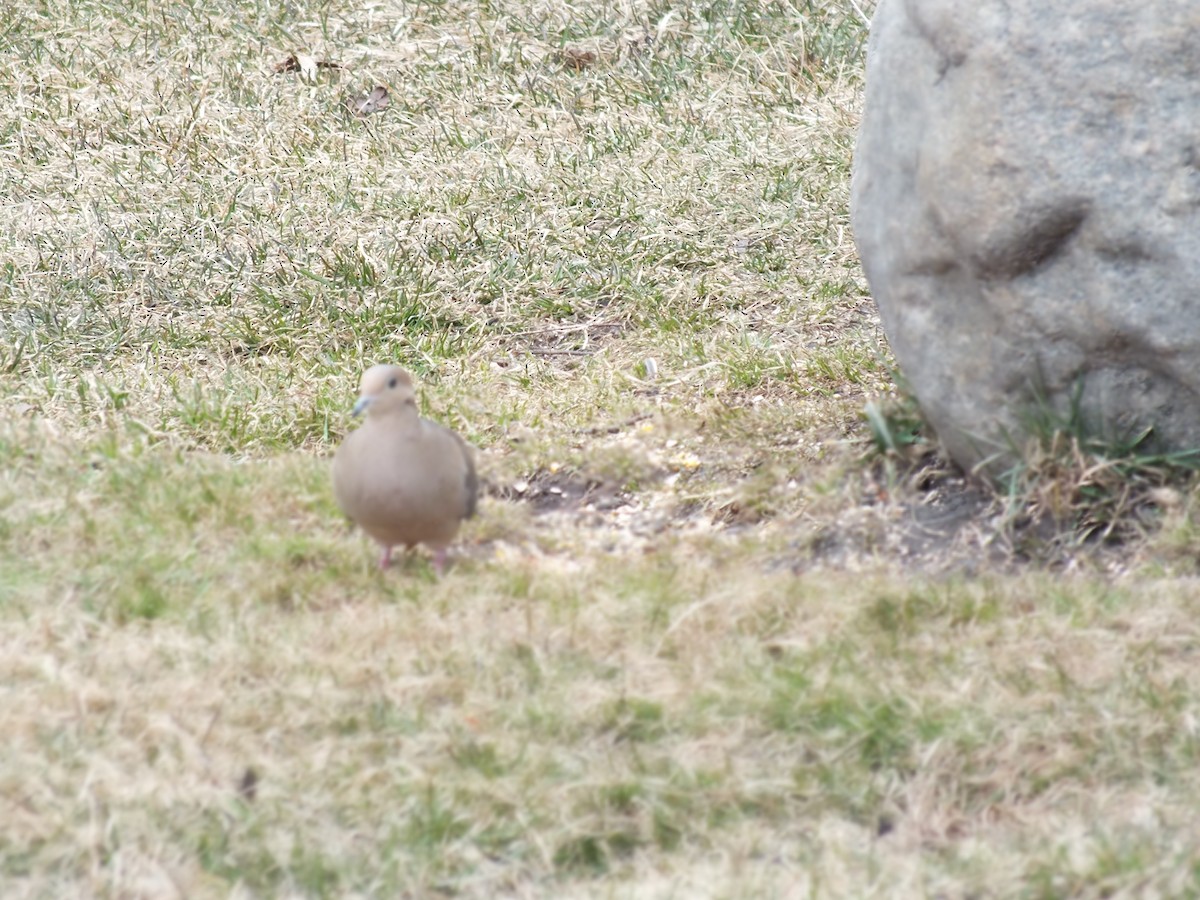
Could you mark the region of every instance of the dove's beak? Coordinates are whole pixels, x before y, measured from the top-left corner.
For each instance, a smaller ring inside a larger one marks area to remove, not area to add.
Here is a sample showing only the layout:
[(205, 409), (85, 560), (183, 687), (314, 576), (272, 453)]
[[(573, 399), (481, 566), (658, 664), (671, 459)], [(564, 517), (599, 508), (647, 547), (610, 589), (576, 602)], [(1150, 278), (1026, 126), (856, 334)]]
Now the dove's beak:
[(361, 396), (352, 409), (352, 416), (357, 417), (365, 411), (372, 399), (370, 396)]

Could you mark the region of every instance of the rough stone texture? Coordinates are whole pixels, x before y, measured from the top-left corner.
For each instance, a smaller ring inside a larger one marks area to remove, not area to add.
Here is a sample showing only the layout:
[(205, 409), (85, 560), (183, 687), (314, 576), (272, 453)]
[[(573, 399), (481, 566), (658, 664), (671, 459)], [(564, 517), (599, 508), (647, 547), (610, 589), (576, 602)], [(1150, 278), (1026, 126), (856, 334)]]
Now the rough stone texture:
[(1151, 447), (1200, 448), (1200, 3), (1173, 0), (882, 0), (871, 27), (864, 116), (858, 140), (852, 188), (852, 218), (860, 255), (895, 356), (929, 421), (955, 460), (968, 468), (1000, 451), (991, 472), (1013, 460), (1030, 413), (1048, 406), (1064, 416), (1077, 390), (1090, 428), (1110, 437), (1126, 437), (1152, 425)]

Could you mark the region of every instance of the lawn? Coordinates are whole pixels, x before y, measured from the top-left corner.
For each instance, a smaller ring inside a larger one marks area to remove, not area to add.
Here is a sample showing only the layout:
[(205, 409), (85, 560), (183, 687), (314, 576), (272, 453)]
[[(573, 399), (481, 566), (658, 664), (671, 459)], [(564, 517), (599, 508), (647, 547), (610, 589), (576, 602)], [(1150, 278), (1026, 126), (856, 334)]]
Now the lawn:
[[(0, 23), (0, 791), (0, 894), (7, 897), (1179, 897), (1200, 892), (1200, 580), (1200, 514), (1194, 482), (1176, 481), (1130, 503), (1110, 476), (1101, 485), (1122, 527), (1094, 528), (1095, 467), (1043, 461), (1009, 497), (957, 475), (917, 438), (855, 250), (846, 208), (870, 3), (851, 0), (315, 3), (15, 0)], [(421, 552), (381, 573), (372, 545), (338, 513), (328, 474), (363, 368), (392, 360), (414, 372), (424, 413), (455, 428), (476, 447), (484, 495), (440, 578)], [(364, 116), (356, 102), (381, 85), (385, 106)]]

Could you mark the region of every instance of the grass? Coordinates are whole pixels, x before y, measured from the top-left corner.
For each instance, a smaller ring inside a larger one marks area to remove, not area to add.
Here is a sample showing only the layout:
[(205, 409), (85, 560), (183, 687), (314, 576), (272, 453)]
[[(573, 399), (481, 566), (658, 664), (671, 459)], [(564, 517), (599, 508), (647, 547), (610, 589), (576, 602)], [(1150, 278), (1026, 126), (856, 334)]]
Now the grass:
[[(914, 520), (956, 495), (945, 476), (905, 461), (926, 451), (911, 407), (866, 404), (901, 394), (847, 229), (848, 167), (862, 93), (863, 3), (840, 2), (262, 4), (19, 0), (0, 36), (0, 488), (0, 886), (5, 897), (131, 896), (820, 897), (1189, 895), (1198, 891), (1195, 580), (1200, 504), (1192, 483), (1161, 478), (1121, 542), (1093, 555), (1027, 528), (1024, 540), (1054, 545), (1054, 565), (1021, 564), (997, 550), (987, 508), (919, 557)], [(476, 444), (487, 495), (443, 579), (419, 556), (384, 574), (333, 504), (327, 471), (364, 365), (396, 359), (418, 374), (423, 408)], [(382, 83), (391, 95), (386, 111), (358, 119), (342, 103)], [(1082, 483), (1054, 452), (1025, 489)], [(274, 68), (294, 52), (343, 64), (308, 77)], [(1105, 474), (1105, 491), (1144, 477), (1144, 467)], [(873, 427), (883, 460), (865, 453)], [(1099, 506), (1115, 522), (1132, 509)]]

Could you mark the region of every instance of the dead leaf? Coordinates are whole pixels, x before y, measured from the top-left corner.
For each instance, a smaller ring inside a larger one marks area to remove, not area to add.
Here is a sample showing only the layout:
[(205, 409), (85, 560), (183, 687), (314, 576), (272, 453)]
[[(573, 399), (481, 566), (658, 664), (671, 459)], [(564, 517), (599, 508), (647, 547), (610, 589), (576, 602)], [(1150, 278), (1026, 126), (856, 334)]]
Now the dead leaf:
[(317, 73), (319, 68), (336, 69), (345, 69), (344, 65), (335, 61), (325, 60), (318, 60), (311, 56), (299, 53), (294, 53), (281, 62), (275, 65), (274, 70), (276, 74), (299, 72), (303, 80), (312, 81), (316, 79)]
[(805, 54), (789, 60), (789, 70), (793, 76), (813, 79), (819, 76), (825, 67), (822, 59), (814, 56), (809, 56)]
[(369, 94), (354, 98), (349, 98), (345, 101), (348, 108), (354, 115), (362, 117), (381, 110), (387, 107), (389, 103), (389, 95), (387, 89), (382, 86), (376, 86)]
[(245, 801), (250, 802), (254, 800), (256, 796), (259, 777), (256, 771), (253, 767), (247, 767), (238, 783), (237, 788), (239, 794)]
[(1147, 499), (1153, 504), (1168, 510), (1176, 509), (1183, 504), (1184, 498), (1181, 492), (1169, 486), (1158, 486), (1148, 490), (1146, 494)]
[(564, 47), (559, 54), (559, 60), (565, 68), (581, 71), (594, 65), (599, 58), (594, 51), (576, 47)]
[(621, 39), (622, 50), (635, 55), (647, 52), (652, 48), (656, 37), (643, 27), (626, 32)]

